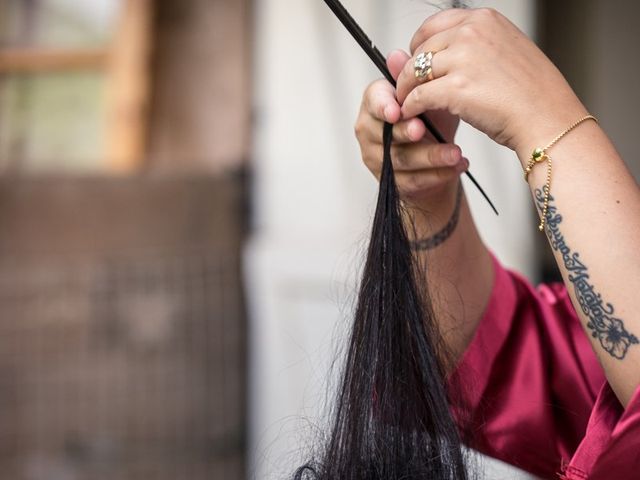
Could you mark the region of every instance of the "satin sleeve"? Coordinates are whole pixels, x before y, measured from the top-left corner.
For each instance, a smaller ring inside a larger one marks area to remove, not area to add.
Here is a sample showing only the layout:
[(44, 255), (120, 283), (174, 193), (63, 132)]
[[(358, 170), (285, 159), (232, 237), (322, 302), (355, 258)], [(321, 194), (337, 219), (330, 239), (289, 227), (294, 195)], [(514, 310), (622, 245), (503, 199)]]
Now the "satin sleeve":
[[(492, 291), (487, 307), (472, 339), (450, 379), (464, 397), (455, 416), (472, 432), (473, 446), (481, 452), (509, 463), (543, 478), (590, 479), (609, 469), (607, 465), (626, 456), (628, 465), (635, 465), (636, 472), (640, 472), (638, 440), (640, 436), (640, 401), (637, 392), (625, 411), (611, 390), (563, 284), (543, 285), (535, 289), (524, 277), (505, 269), (494, 256), (494, 279)], [(636, 478), (623, 476), (601, 478)]]
[(561, 478), (568, 480), (585, 480), (635, 479), (640, 478), (640, 387), (637, 388), (627, 407), (623, 408), (609, 384), (605, 382), (597, 398), (589, 420), (584, 438), (570, 462), (563, 470)]

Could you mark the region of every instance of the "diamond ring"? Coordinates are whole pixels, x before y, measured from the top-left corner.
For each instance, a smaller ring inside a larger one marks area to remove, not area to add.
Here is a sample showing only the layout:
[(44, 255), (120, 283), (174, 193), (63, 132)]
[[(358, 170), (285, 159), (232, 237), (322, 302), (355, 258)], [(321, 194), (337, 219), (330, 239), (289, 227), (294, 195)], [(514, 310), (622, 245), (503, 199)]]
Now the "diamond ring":
[(433, 52), (430, 51), (425, 53), (420, 53), (416, 58), (414, 64), (415, 77), (419, 79), (426, 79), (427, 82), (434, 79), (432, 66)]

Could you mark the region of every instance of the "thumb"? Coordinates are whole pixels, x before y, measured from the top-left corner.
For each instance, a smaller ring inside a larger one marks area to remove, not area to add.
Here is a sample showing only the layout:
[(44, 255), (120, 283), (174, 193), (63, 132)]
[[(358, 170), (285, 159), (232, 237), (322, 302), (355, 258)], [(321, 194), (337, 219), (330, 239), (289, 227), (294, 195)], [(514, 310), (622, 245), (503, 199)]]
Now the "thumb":
[(387, 60), (387, 65), (393, 78), (397, 80), (398, 77), (407, 62), (411, 58), (409, 54), (404, 51), (400, 50), (394, 50), (388, 55)]

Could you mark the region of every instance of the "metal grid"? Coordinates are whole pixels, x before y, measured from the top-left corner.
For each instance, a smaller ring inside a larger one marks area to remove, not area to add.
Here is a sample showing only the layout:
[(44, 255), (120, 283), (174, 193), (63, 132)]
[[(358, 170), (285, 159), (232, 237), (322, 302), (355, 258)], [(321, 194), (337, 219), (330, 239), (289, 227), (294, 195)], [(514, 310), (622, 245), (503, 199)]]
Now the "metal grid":
[(178, 255), (133, 255), (85, 264), (69, 260), (0, 266), (0, 452), (2, 478), (37, 480), (238, 479), (243, 478), (245, 362), (244, 355), (244, 316), (240, 291), (238, 252), (233, 251), (195, 252)]

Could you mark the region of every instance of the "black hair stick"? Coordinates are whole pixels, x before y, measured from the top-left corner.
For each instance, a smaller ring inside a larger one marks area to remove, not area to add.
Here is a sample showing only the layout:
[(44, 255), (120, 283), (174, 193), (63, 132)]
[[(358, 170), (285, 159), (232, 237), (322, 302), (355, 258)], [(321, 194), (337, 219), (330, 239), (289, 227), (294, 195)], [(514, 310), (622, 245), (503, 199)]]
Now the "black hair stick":
[[(396, 82), (386, 66), (386, 59), (345, 8), (338, 0), (324, 0), (325, 2), (369, 57), (388, 81), (396, 88)], [(426, 127), (436, 140), (440, 143), (447, 143), (442, 135), (425, 114), (421, 114), (419, 117), (424, 123)], [(477, 181), (469, 171), (464, 171), (467, 176), (480, 192), (493, 210), (498, 216), (498, 212), (492, 202)]]

